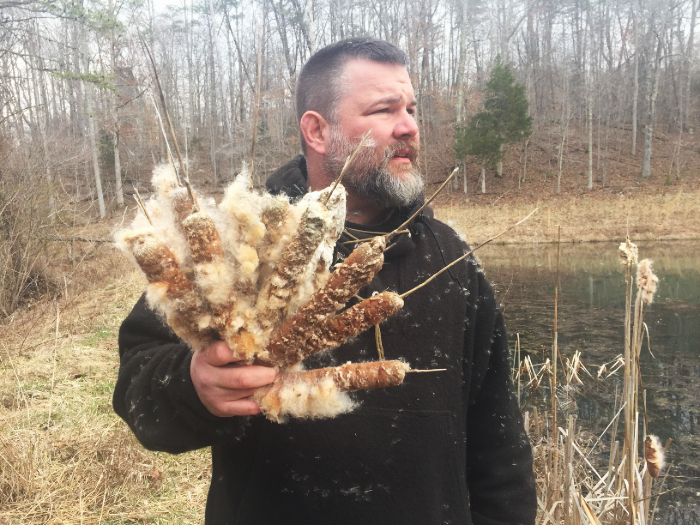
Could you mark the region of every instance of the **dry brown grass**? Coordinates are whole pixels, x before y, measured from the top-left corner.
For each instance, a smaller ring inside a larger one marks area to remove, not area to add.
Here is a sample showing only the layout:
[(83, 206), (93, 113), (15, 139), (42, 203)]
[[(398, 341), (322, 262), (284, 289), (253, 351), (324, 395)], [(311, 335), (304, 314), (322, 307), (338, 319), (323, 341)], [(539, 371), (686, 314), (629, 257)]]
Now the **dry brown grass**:
[(510, 194), (495, 202), (498, 196), (486, 196), (472, 195), (467, 198), (456, 193), (441, 199), (435, 207), (436, 217), (450, 224), (473, 244), (480, 242), (512, 225), (538, 206), (540, 210), (524, 224), (500, 238), (498, 243), (535, 243), (556, 242), (557, 225), (562, 225), (562, 242), (617, 241), (625, 238), (629, 220), (629, 235), (638, 241), (657, 240), (680, 240), (700, 238), (700, 191), (687, 188), (661, 194), (621, 195), (598, 192), (573, 196), (549, 196), (546, 201), (525, 198)]
[[(66, 275), (63, 297), (55, 301), (40, 301), (15, 314), (0, 330), (0, 435), (0, 523), (201, 523), (210, 475), (209, 451), (201, 451), (175, 456), (147, 451), (136, 441), (128, 428), (111, 409), (111, 398), (118, 370), (117, 330), (144, 287), (142, 278), (116, 249), (107, 244), (93, 245), (83, 243), (73, 252), (78, 264), (71, 264), (64, 251), (56, 247), (53, 269)], [(86, 230), (93, 239), (109, 232), (110, 225), (96, 225)]]

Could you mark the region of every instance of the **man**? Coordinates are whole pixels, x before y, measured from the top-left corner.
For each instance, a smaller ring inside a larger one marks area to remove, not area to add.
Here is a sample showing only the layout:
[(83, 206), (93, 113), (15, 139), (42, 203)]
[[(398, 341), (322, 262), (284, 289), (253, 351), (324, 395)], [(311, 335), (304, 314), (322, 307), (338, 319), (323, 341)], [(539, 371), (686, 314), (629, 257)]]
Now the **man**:
[[(536, 506), (531, 452), (512, 387), (505, 326), (491, 288), (473, 260), (458, 265), (406, 298), (404, 309), (381, 325), (381, 341), (387, 359), (403, 358), (416, 368), (446, 368), (443, 373), (411, 375), (400, 387), (356, 393), (361, 406), (352, 413), (325, 420), (293, 420), (281, 426), (257, 415), (259, 407), (249, 398), (256, 388), (274, 381), (277, 371), (257, 366), (238, 366), (225, 342), (217, 342), (194, 356), (140, 300), (120, 330), (121, 367), (113, 405), (146, 447), (174, 453), (211, 445), (214, 466), (206, 513), (206, 523), (267, 524), (534, 524)], [(321, 50), (308, 61), (299, 78), (297, 108), (305, 153), (273, 174), (267, 185), (271, 192), (285, 192), (293, 198), (330, 185), (367, 130), (371, 130), (371, 146), (362, 149), (343, 181), (348, 191), (346, 231), (337, 246), (339, 260), (353, 249), (352, 241), (395, 229), (423, 202), (421, 179), (414, 166), (420, 137), (414, 116), (417, 101), (405, 66), (405, 55), (391, 44), (366, 38), (345, 40)], [(362, 297), (387, 289), (402, 293), (415, 287), (468, 249), (451, 229), (433, 218), (429, 208), (387, 249), (384, 267), (360, 293)], [(310, 368), (377, 359), (376, 333), (372, 329), (344, 345), (306, 362)]]

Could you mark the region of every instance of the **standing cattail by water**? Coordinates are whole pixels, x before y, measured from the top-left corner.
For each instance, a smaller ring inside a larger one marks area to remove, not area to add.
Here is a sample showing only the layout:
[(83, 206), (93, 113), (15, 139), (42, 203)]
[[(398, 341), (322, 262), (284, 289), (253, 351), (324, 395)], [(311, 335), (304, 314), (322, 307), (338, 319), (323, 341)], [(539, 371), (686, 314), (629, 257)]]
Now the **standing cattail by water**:
[(645, 303), (650, 304), (653, 302), (653, 298), (657, 288), (658, 278), (652, 271), (652, 261), (648, 259), (640, 261), (637, 268), (637, 283), (642, 299)]
[(660, 471), (665, 467), (665, 453), (658, 437), (654, 435), (649, 435), (645, 438), (644, 449), (644, 455), (649, 473), (652, 478), (658, 478)]
[(626, 241), (620, 244), (619, 249), (620, 264), (625, 265), (633, 265), (637, 263), (638, 259), (638, 247), (627, 238)]

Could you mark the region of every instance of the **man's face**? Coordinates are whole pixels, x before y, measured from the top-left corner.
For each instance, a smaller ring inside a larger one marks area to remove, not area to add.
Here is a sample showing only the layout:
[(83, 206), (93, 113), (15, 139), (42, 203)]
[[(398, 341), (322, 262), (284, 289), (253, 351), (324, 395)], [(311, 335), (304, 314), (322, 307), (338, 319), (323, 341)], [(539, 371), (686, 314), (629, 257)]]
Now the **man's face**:
[(406, 206), (412, 203), (422, 190), (423, 184), (416, 165), (419, 142), (418, 128), (414, 117), (416, 104), (414, 93), (407, 71), (403, 66), (364, 60), (353, 60), (346, 65), (341, 82), (341, 100), (337, 109), (337, 122), (333, 123), (330, 141), (324, 159), (324, 167), (327, 173), (338, 176), (347, 158), (354, 152), (362, 137), (368, 130), (372, 129), (371, 140), (367, 141), (344, 176), (343, 184), (361, 199), (375, 202), (384, 207)]

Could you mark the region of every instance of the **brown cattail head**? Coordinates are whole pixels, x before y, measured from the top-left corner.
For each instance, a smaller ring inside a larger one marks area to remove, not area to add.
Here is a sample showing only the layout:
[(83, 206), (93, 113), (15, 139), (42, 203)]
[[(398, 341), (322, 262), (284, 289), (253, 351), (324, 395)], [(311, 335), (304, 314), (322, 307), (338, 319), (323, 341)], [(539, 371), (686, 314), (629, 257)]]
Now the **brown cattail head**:
[(658, 437), (654, 435), (649, 435), (645, 438), (644, 449), (644, 455), (647, 465), (647, 470), (652, 478), (658, 478), (660, 471), (665, 467), (665, 453)]
[(223, 258), (224, 255), (219, 234), (214, 222), (210, 216), (204, 212), (197, 212), (190, 215), (184, 220), (183, 225), (184, 230), (187, 236), (193, 261), (197, 264), (211, 262), (217, 258)]
[(150, 284), (164, 283), (167, 287), (167, 292), (170, 297), (177, 298), (192, 291), (192, 287), (180, 268), (174, 253), (150, 230), (142, 231), (127, 231), (122, 233), (119, 240), (119, 244), (124, 251), (131, 252)]
[(638, 260), (638, 249), (636, 245), (632, 243), (628, 238), (626, 241), (620, 244), (619, 249), (620, 263), (623, 265), (628, 265), (630, 266), (636, 264)]
[(170, 192), (170, 203), (176, 224), (179, 228), (185, 219), (193, 212), (193, 205), (186, 188), (176, 188)]
[(653, 298), (657, 288), (658, 278), (652, 271), (652, 261), (648, 259), (640, 261), (637, 268), (637, 284), (639, 288), (639, 291), (642, 295), (642, 299), (645, 303), (650, 304), (653, 302)]

